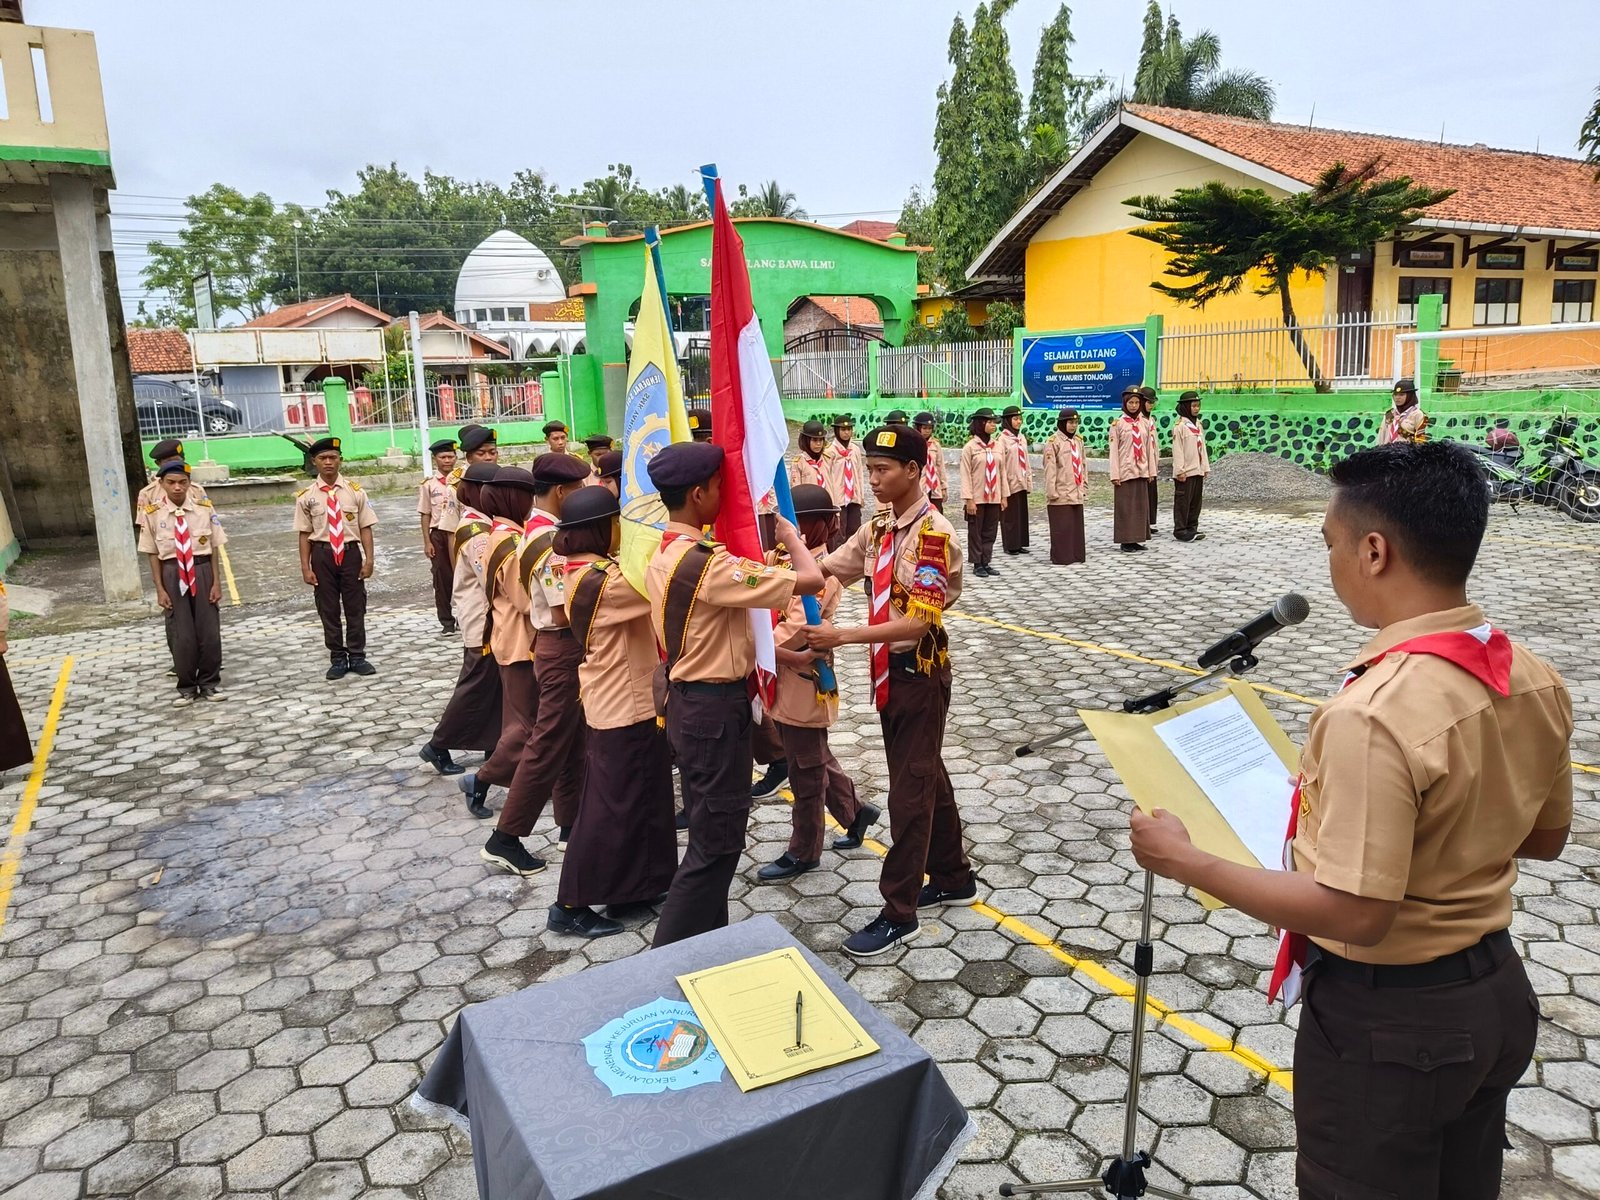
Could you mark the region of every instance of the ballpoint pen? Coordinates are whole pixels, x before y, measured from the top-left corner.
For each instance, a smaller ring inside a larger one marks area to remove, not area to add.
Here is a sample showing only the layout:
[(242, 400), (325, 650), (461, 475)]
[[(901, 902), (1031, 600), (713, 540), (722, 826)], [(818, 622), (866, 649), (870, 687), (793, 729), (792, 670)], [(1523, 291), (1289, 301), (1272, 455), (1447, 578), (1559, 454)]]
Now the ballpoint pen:
[(797, 1048), (803, 1045), (803, 991), (797, 991), (795, 1010), (795, 1044)]

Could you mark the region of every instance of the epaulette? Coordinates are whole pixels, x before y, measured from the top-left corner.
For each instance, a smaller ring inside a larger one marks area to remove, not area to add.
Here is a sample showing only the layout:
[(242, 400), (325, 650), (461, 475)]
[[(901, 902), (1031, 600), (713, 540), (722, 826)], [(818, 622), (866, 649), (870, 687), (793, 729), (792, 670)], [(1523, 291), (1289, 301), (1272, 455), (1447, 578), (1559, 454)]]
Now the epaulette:
[(358, 481), (351, 480), (347, 482), (347, 486), (353, 491), (359, 491), (362, 489)]
[(308, 486), (295, 493), (295, 498), (297, 499), (304, 495), (312, 489), (309, 485)]
[(212, 502), (207, 498), (201, 498), (196, 501), (197, 506), (213, 507)]
[(147, 514), (157, 512), (159, 505), (151, 503), (145, 505), (145, 510)]

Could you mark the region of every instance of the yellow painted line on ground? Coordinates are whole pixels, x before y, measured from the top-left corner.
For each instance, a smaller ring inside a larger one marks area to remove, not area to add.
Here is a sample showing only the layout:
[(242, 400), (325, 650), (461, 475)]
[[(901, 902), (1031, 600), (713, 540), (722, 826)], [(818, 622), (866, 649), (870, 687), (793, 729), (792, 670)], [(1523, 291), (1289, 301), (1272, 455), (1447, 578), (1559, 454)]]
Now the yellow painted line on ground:
[(3, 930), (11, 894), (20, 865), (24, 840), (31, 826), (63, 707), (74, 662), (69, 655), (62, 664), (30, 771), (0, 864), (0, 930)]
[(219, 554), (232, 606), (238, 607), (241, 602), (230, 560), (226, 550), (225, 544), (220, 544), (216, 547)]
[[(1073, 972), (1111, 994), (1132, 1004), (1135, 997), (1135, 986), (1096, 961), (1071, 955), (1048, 935), (1022, 920), (980, 901), (970, 910), (992, 920), (998, 927), (1043, 950)], [(1289, 1092), (1293, 1091), (1293, 1072), (1277, 1066), (1254, 1052), (1177, 1011), (1154, 996), (1146, 996), (1146, 1011), (1161, 1023), (1200, 1044), (1205, 1051), (1226, 1055)], [(862, 844), (880, 858), (887, 854), (887, 847), (874, 839), (864, 838)], [(778, 792), (791, 806), (794, 802), (793, 791), (785, 786)], [(843, 829), (830, 815), (824, 814), (826, 824), (843, 833)]]

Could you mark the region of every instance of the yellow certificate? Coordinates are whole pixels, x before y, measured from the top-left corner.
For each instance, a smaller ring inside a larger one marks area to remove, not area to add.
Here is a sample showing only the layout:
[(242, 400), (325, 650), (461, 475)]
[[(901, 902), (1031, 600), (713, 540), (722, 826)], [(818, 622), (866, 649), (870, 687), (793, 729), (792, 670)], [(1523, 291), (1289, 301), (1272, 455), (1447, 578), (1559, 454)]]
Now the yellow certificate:
[(876, 1052), (879, 1047), (813, 970), (799, 949), (792, 947), (676, 977), (680, 986), (741, 1090), (746, 1092)]

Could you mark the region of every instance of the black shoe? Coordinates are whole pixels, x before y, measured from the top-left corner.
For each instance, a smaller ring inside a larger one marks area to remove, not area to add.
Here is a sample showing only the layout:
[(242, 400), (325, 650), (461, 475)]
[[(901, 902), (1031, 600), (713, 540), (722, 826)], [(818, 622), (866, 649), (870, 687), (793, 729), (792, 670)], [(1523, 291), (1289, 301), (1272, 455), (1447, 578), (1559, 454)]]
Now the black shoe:
[(546, 869), (546, 862), (528, 852), (519, 839), (498, 830), (492, 832), (480, 853), (481, 858), (496, 868), (524, 877), (540, 873)]
[(1145, 546), (1138, 543), (1122, 543), (1120, 549), (1125, 552), (1140, 552), (1145, 550)]
[(831, 846), (836, 850), (846, 850), (858, 848), (863, 844), (865, 831), (873, 825), (881, 816), (881, 809), (865, 803), (860, 808), (856, 817), (851, 823), (843, 836), (834, 840)]
[(341, 679), (347, 675), (351, 668), (350, 660), (345, 655), (336, 655), (332, 657), (330, 666), (325, 674), (325, 678), (330, 681)]
[(883, 953), (893, 948), (898, 944), (914, 939), (922, 930), (916, 919), (905, 923), (896, 923), (880, 915), (863, 929), (847, 938), (843, 944), (843, 950), (855, 957), (868, 957)]
[(773, 862), (763, 866), (756, 872), (760, 881), (771, 882), (791, 878), (816, 868), (820, 862), (801, 862), (786, 852)]
[(548, 911), (547, 930), (552, 933), (572, 935), (588, 938), (596, 938), (621, 933), (625, 928), (620, 922), (598, 914), (588, 907), (566, 908), (559, 904), (553, 904)]
[(440, 775), (457, 775), (463, 773), (465, 768), (454, 762), (448, 749), (437, 749), (430, 743), (426, 743), (419, 751), (419, 758), (433, 766)]
[(558, 832), (558, 847), (565, 848), (570, 838), (571, 830), (572, 826), (560, 826)]
[(682, 831), (689, 829), (689, 821), (686, 810), (679, 810), (675, 816), (675, 830)]
[(759, 799), (774, 795), (788, 778), (787, 760), (778, 760), (768, 765), (763, 777), (752, 785), (751, 794), (753, 799)]
[(940, 906), (957, 907), (969, 907), (978, 903), (977, 894), (977, 881), (975, 876), (965, 888), (949, 891), (942, 890), (931, 882), (923, 886), (919, 894), (917, 907), (920, 909)]
[(199, 689), (199, 694), (202, 699), (210, 701), (218, 701), (222, 700), (217, 686), (207, 686)]
[(459, 626), (456, 621), (450, 620), (441, 624), (441, 632), (444, 636), (459, 634)]
[(479, 783), (477, 773), (466, 775), (458, 781), (458, 787), (466, 796), (468, 813), (477, 819), (484, 819), (493, 815), (491, 810), (485, 804), (491, 785)]
[(361, 676), (371, 676), (377, 673), (376, 667), (364, 656), (351, 655), (349, 670), (354, 673)]
[(1204, 540), (1207, 535), (1203, 532), (1195, 532), (1192, 536), (1190, 540), (1195, 541)]
[(653, 913), (668, 899), (665, 892), (653, 899), (607, 905), (605, 915), (615, 920), (620, 920)]
[(178, 673), (175, 667), (171, 667), (165, 673), (165, 675), (170, 678), (177, 678)]
[(1030, 548), (1026, 546), (1018, 547), (1017, 553), (1022, 554), (1026, 554), (1031, 553)]

